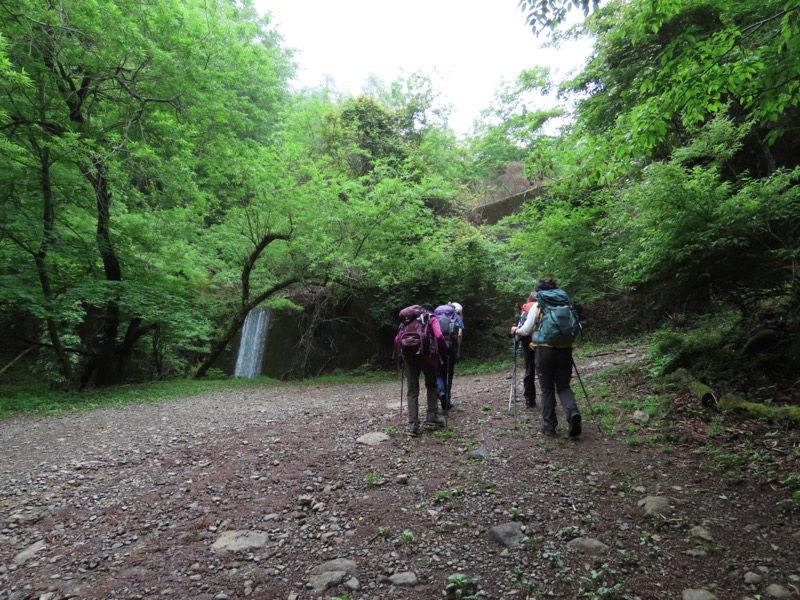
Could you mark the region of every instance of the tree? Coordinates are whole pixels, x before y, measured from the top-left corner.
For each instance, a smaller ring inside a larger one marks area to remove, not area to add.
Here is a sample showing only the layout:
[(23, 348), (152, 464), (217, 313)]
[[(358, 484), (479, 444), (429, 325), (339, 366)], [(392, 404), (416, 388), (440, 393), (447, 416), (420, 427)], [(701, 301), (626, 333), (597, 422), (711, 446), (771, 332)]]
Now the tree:
[(555, 141), (554, 132), (548, 134), (544, 127), (565, 114), (565, 109), (556, 105), (553, 96), (554, 88), (549, 68), (536, 66), (522, 71), (514, 82), (502, 82), (495, 94), (495, 99), (492, 105), (482, 111), (481, 118), (475, 125), (475, 132), (470, 141), (479, 176), (486, 179), (498, 177), (505, 171), (509, 164), (527, 162), (529, 169), (542, 179), (554, 175), (555, 166), (552, 161), (552, 146)]
[(525, 228), (511, 233), (508, 251), (529, 260), (533, 272), (545, 271), (573, 285), (578, 299), (638, 294), (649, 313), (706, 310), (714, 299), (716, 309), (747, 306), (747, 315), (733, 334), (745, 338), (745, 329), (761, 319), (779, 320), (788, 340), (800, 329), (797, 305), (797, 159), (800, 86), (796, 79), (800, 6), (792, 2), (704, 2), (697, 0), (615, 2), (594, 12), (582, 26), (598, 40), (590, 63), (565, 89), (578, 95), (575, 126), (570, 130), (561, 164), (572, 165), (572, 175), (553, 186), (548, 196), (527, 208), (519, 220)]
[(599, 6), (599, 0), (520, 0), (518, 5), (521, 10), (527, 13), (526, 20), (536, 34), (555, 28), (565, 21), (570, 11), (575, 8), (581, 8), (585, 16), (592, 10), (597, 10)]
[[(637, 159), (665, 159), (676, 148), (686, 144), (716, 113), (727, 114), (741, 123), (751, 122), (753, 127), (742, 148), (744, 162), (765, 175), (780, 166), (793, 167), (795, 154), (788, 149), (795, 144), (800, 84), (790, 75), (800, 63), (800, 5), (788, 2), (718, 2), (664, 0), (660, 2), (623, 2), (610, 4), (587, 21), (588, 30), (598, 36), (595, 56), (571, 88), (587, 95), (577, 108), (586, 132), (594, 137), (594, 146), (602, 144), (617, 161), (610, 171), (612, 176)], [(601, 181), (610, 174), (605, 157), (593, 168), (593, 176)]]
[[(13, 9), (0, 6), (0, 20), (10, 42), (9, 58), (13, 66), (29, 75), (34, 93), (17, 84), (2, 102), (10, 121), (2, 127), (3, 139), (24, 152), (5, 156), (16, 163), (21, 179), (7, 172), (0, 182), (6, 207), (2, 234), (17, 250), (6, 248), (5, 260), (23, 259), (4, 265), (4, 271), (18, 282), (16, 305), (25, 306), (32, 290), (26, 263), (37, 273), (40, 298), (27, 310), (44, 318), (63, 379), (102, 384), (120, 382), (137, 341), (176, 318), (166, 308), (174, 301), (188, 308), (192, 254), (172, 253), (179, 261), (164, 260), (171, 248), (198, 235), (206, 224), (239, 198), (238, 166), (258, 158), (260, 146), (268, 143), (278, 123), (290, 68), (288, 58), (249, 3), (162, 2), (156, 5), (98, 0), (52, 4), (22, 1)], [(39, 227), (31, 227), (37, 214), (41, 215)]]
[(372, 78), (366, 92), (373, 94), (375, 98), (394, 113), (397, 120), (399, 134), (407, 141), (418, 147), (426, 134), (430, 129), (447, 127), (449, 117), (452, 111), (452, 106), (441, 102), (441, 93), (436, 89), (434, 79), (439, 77), (435, 69), (430, 75), (420, 71), (401, 76), (387, 85), (385, 82)]

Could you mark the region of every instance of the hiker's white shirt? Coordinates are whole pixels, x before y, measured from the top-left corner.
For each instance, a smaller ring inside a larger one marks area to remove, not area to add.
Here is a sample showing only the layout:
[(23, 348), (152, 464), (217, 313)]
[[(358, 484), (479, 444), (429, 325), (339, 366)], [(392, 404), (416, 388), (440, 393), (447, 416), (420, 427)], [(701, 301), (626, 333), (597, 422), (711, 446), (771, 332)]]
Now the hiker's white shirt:
[(528, 312), (526, 320), (524, 324), (516, 330), (517, 337), (528, 337), (532, 335), (538, 314), (538, 304), (534, 303), (534, 304), (530, 311)]

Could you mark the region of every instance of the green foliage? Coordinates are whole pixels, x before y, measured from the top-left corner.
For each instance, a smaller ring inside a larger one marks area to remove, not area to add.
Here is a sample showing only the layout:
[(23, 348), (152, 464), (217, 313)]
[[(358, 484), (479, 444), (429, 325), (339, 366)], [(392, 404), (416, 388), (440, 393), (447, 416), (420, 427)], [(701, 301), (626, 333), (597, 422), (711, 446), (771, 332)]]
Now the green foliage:
[[(555, 118), (563, 116), (564, 108), (541, 109), (536, 107), (553, 100), (553, 85), (548, 67), (535, 67), (521, 72), (514, 82), (501, 82), (490, 108), (485, 109), (476, 123), (470, 146), (475, 162), (475, 172), (479, 177), (488, 180), (503, 174), (508, 165), (529, 159), (529, 169), (535, 171), (537, 178), (551, 177), (556, 173), (551, 150), (557, 142), (544, 132), (544, 127)], [(489, 191), (501, 196), (515, 194), (517, 190), (504, 188), (501, 180), (499, 189)]]
[(604, 295), (603, 282), (609, 260), (607, 253), (607, 242), (597, 224), (601, 223), (605, 210), (600, 206), (576, 206), (574, 202), (555, 200), (546, 204), (533, 203), (525, 206), (520, 216), (521, 224), (535, 223), (535, 227), (527, 227), (512, 234), (506, 248), (510, 255), (514, 257), (512, 265), (524, 264), (534, 276), (529, 284), (521, 289), (532, 289), (536, 279), (547, 276), (555, 278), (561, 286), (570, 291), (571, 298), (576, 302), (593, 300)]
[(441, 94), (435, 86), (442, 80), (435, 69), (429, 73), (418, 71), (407, 75), (403, 74), (397, 79), (388, 84), (372, 77), (368, 89), (382, 105), (392, 110), (399, 134), (416, 146), (433, 130), (441, 130), (445, 127), (452, 108), (442, 102)]
[(586, 16), (592, 9), (596, 10), (599, 5), (599, 0), (519, 0), (519, 7), (527, 13), (526, 20), (536, 34), (557, 26), (563, 22), (571, 10), (575, 8), (581, 8)]
[(398, 131), (398, 124), (392, 112), (373, 98), (364, 95), (345, 102), (338, 110), (335, 119), (336, 126), (329, 129), (330, 133), (328, 141), (329, 152), (340, 148), (345, 150), (343, 157), (348, 168), (357, 177), (368, 175), (380, 161), (396, 167), (403, 162), (408, 155)]
[(412, 531), (408, 529), (406, 529), (400, 534), (399, 539), (400, 543), (404, 545), (409, 545), (414, 543), (416, 539)]
[(559, 569), (564, 567), (564, 561), (561, 552), (557, 551), (541, 551), (537, 553), (539, 553), (542, 559), (548, 563), (554, 569)]
[(452, 427), (445, 428), (441, 428), (434, 431), (434, 437), (438, 443), (442, 444), (446, 444), (450, 440), (458, 436), (459, 433), (457, 428)]
[(474, 600), (478, 598), (478, 587), (477, 585), (478, 579), (470, 577), (462, 573), (456, 573), (448, 576), (445, 589), (447, 593), (447, 597), (456, 600)]
[[(3, 208), (0, 218), (0, 319), (30, 317), (43, 322), (41, 339), (48, 378), (69, 384), (90, 382), (94, 373), (115, 371), (107, 383), (124, 381), (130, 357), (147, 355), (147, 366), (136, 377), (183, 375), (200, 362), (197, 374), (206, 373), (236, 334), (249, 309), (264, 303), (298, 307), (288, 291), (302, 284), (317, 290), (328, 286), (331, 303), (343, 302), (355, 291), (376, 296), (378, 321), (389, 323), (393, 312), (418, 292), (466, 301), (491, 289), (494, 263), (480, 234), (459, 217), (462, 210), (456, 195), (464, 190), (467, 158), (446, 125), (447, 114), (430, 77), (418, 73), (376, 89), (376, 95), (334, 101), (326, 91), (289, 98), (286, 83), (292, 71), (289, 55), (249, 1), (236, 6), (169, 1), (158, 7), (95, 0), (60, 3), (58, 15), (46, 5), (23, 1), (17, 20), (2, 14), (0, 115), (15, 119), (16, 127), (0, 129), (0, 150), (8, 166), (0, 180)], [(75, 100), (61, 90), (79, 89), (85, 71), (97, 76), (83, 83), (108, 88), (85, 90), (92, 103)], [(49, 35), (33, 23), (52, 23)], [(38, 128), (39, 117), (51, 125)]]
[(610, 169), (602, 161), (613, 156), (618, 162), (610, 167), (611, 172), (622, 172), (626, 163), (641, 156), (662, 157), (715, 114), (724, 113), (732, 103), (737, 114), (750, 116), (761, 129), (757, 135), (770, 144), (787, 132), (782, 117), (793, 119), (798, 100), (798, 84), (782, 74), (800, 59), (796, 35), (799, 26), (796, 5), (781, 7), (780, 3), (726, 2), (717, 3), (637, 0), (633, 2), (613, 2), (600, 9), (587, 22), (588, 31), (599, 36), (595, 54), (585, 71), (574, 81), (574, 90), (602, 89), (601, 93), (585, 96), (578, 108), (591, 132), (603, 134), (595, 139), (603, 148), (601, 161), (592, 163), (598, 178), (605, 179)]
[[(760, 359), (747, 364), (732, 352), (737, 327), (752, 327), (779, 314), (789, 332), (798, 332), (796, 258), (798, 253), (797, 142), (791, 128), (796, 127), (800, 97), (796, 81), (782, 75), (790, 64), (800, 61), (797, 42), (798, 10), (795, 5), (652, 1), (616, 2), (594, 12), (581, 29), (597, 37), (595, 52), (588, 66), (562, 90), (579, 95), (569, 159), (560, 163), (576, 165), (564, 181), (552, 187), (549, 195), (528, 205), (520, 218), (521, 229), (511, 230), (505, 252), (510, 264), (524, 263), (531, 275), (553, 274), (579, 300), (590, 302), (637, 292), (655, 313), (699, 312), (737, 307), (746, 317), (733, 319), (729, 333), (714, 340), (688, 340), (686, 349), (671, 356), (665, 336), (657, 340), (665, 351), (657, 357), (657, 369), (692, 354), (705, 375), (721, 380), (732, 375), (734, 384), (743, 378), (735, 372), (740, 366), (748, 376), (766, 364)], [(537, 4), (536, 22), (553, 25), (559, 3)], [(775, 300), (769, 310), (761, 299), (769, 295)], [(533, 3), (522, 3), (533, 11)]]
[(579, 592), (582, 597), (589, 598), (594, 600), (606, 598), (622, 598), (622, 583), (614, 580), (619, 577), (619, 572), (607, 563), (603, 563), (599, 568), (590, 570), (589, 575), (580, 576), (580, 588)]
[[(122, 382), (135, 348), (151, 335), (163, 361), (180, 362), (179, 356), (166, 357), (176, 345), (190, 350), (209, 341), (215, 315), (198, 310), (197, 292), (210, 286), (209, 263), (217, 267), (224, 263), (203, 237), (229, 208), (248, 202), (265, 175), (258, 165), (279, 125), (291, 68), (288, 58), (248, 1), (233, 12), (222, 5), (168, 1), (155, 6), (132, 2), (98, 2), (61, 2), (58, 7), (27, 1), (0, 15), (0, 24), (8, 40), (10, 71), (27, 74), (28, 81), (8, 79), (0, 108), (16, 125), (2, 130), (0, 150), (13, 166), (0, 177), (3, 207), (0, 223), (0, 264), (9, 290), (2, 304), (16, 313), (46, 321), (43, 338), (62, 382)], [(176, 363), (164, 375), (183, 369)], [(27, 93), (26, 85), (35, 86), (36, 94)]]
[(670, 328), (665, 328), (654, 333), (649, 351), (653, 366), (653, 374), (657, 376), (663, 375), (682, 367), (696, 366), (696, 362), (700, 356), (708, 355), (719, 350), (724, 338), (724, 331), (703, 328), (689, 331)]
[[(670, 162), (653, 163), (624, 185), (594, 191), (588, 203), (585, 190), (579, 183), (560, 186), (548, 197), (526, 207), (519, 220), (525, 227), (512, 233), (505, 249), (515, 264), (519, 255), (532, 272), (554, 275), (579, 303), (640, 291), (650, 310), (675, 313), (677, 302), (689, 303), (693, 312), (710, 310), (727, 314), (732, 306), (746, 314), (747, 320), (735, 316), (721, 329), (719, 342), (736, 339), (730, 329), (747, 324), (753, 326), (761, 316), (781, 311), (791, 332), (799, 329), (794, 299), (797, 295), (796, 261), (800, 240), (797, 235), (800, 210), (796, 170), (777, 170), (763, 178), (725, 179), (721, 165), (727, 164), (748, 128), (736, 128), (728, 119), (718, 118), (710, 122), (693, 142), (675, 151)], [(658, 358), (658, 369), (672, 361), (667, 351)], [(706, 339), (700, 351), (712, 348), (711, 340)], [(723, 354), (733, 359), (729, 348)], [(712, 294), (718, 302), (709, 302)], [(717, 365), (723, 362), (717, 353)]]
[(786, 491), (791, 493), (789, 497), (779, 501), (778, 506), (779, 509), (785, 512), (800, 511), (800, 474), (794, 473), (785, 478), (780, 482)]
[(458, 373), (465, 375), (477, 375), (495, 372), (499, 370), (507, 368), (513, 359), (505, 357), (487, 360), (482, 360), (470, 358), (459, 361), (458, 366)]
[[(38, 325), (32, 344), (41, 344), (37, 373), (51, 383), (75, 386), (206, 373), (229, 347), (249, 310), (264, 303), (314, 314), (302, 323), (312, 330), (353, 295), (371, 298), (370, 317), (379, 326), (392, 326), (398, 308), (412, 303), (458, 301), (467, 305), (471, 331), (484, 333), (485, 345), (467, 346), (484, 355), (501, 345), (492, 332), (539, 276), (554, 276), (581, 306), (635, 304), (654, 319), (667, 314), (676, 323), (708, 310), (720, 311), (730, 320), (707, 334), (665, 329), (655, 336), (653, 359), (658, 373), (692, 362), (703, 378), (773, 392), (750, 372), (782, 363), (797, 371), (789, 345), (800, 329), (798, 258), (800, 254), (800, 136), (800, 84), (790, 75), (800, 63), (800, 8), (790, 3), (619, 0), (602, 7), (588, 0), (523, 1), (518, 4), (535, 30), (559, 26), (573, 6), (591, 15), (569, 35), (594, 35), (596, 52), (581, 73), (559, 87), (545, 67), (530, 67), (502, 86), (466, 145), (447, 127), (448, 110), (436, 88), (438, 74), (414, 73), (387, 84), (375, 80), (362, 96), (341, 99), (327, 89), (288, 94), (292, 57), (249, 0), (236, 4), (167, 0), (157, 6), (126, 0), (65, 0), (57, 6), (24, 0), (0, 16), (0, 273), (0, 319)], [(509, 164), (525, 162), (514, 183), (547, 182), (548, 194), (528, 202), (520, 214), (491, 229), (473, 225), (467, 206), (501, 193)], [(776, 353), (742, 356), (743, 331), (778, 323)], [(555, 135), (546, 132), (573, 105), (575, 121)], [(301, 364), (316, 342), (310, 330), (296, 353)]]
[(372, 487), (381, 484), (382, 480), (381, 476), (376, 474), (371, 473), (366, 475), (363, 477), (365, 483), (368, 487)]

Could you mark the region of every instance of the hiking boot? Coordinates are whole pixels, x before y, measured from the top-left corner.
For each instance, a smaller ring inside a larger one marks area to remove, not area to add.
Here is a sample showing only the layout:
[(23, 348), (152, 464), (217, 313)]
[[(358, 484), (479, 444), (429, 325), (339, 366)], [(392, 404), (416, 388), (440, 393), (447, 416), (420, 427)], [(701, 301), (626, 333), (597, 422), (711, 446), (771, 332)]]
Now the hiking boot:
[(557, 436), (556, 435), (556, 431), (553, 429), (548, 428), (543, 425), (540, 428), (540, 433), (546, 436), (553, 437)]
[(457, 406), (457, 404), (451, 401), (447, 403), (444, 409), (446, 411), (448, 411)]
[(443, 410), (448, 410), (448, 402), (445, 393), (440, 393), (438, 396), (442, 409)]
[(581, 414), (576, 412), (571, 414), (568, 418), (569, 427), (568, 434), (571, 437), (576, 437), (580, 435), (581, 431), (581, 421), (582, 419)]
[(443, 418), (434, 411), (428, 411), (426, 414), (425, 422), (431, 424), (444, 425), (445, 421)]
[(420, 429), (419, 423), (415, 422), (409, 422), (406, 428), (406, 434), (410, 437), (418, 437)]
[(531, 409), (536, 408), (536, 402), (535, 398), (533, 399), (526, 399), (525, 402), (525, 407)]

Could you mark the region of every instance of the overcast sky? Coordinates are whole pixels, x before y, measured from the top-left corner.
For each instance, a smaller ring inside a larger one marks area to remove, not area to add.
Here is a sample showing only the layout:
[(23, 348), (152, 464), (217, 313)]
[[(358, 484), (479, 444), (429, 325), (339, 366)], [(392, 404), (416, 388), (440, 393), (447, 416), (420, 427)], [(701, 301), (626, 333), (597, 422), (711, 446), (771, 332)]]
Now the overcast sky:
[(524, 15), (517, 7), (517, 0), (353, 0), (254, 0), (261, 14), (268, 11), (273, 15), (276, 28), (284, 37), (285, 45), (296, 50), (295, 59), (299, 66), (297, 85), (315, 87), (330, 75), (338, 90), (356, 95), (363, 89), (370, 74), (390, 83), (403, 72), (407, 75), (419, 70), (428, 73), (435, 67), (444, 83), (438, 88), (455, 110), (449, 124), (460, 134), (470, 132), (472, 122), (490, 103), (501, 80), (513, 81), (522, 70), (537, 65), (550, 65), (560, 75), (582, 65), (589, 51), (588, 44), (575, 44), (558, 52), (542, 48), (543, 40), (537, 39), (526, 25)]

